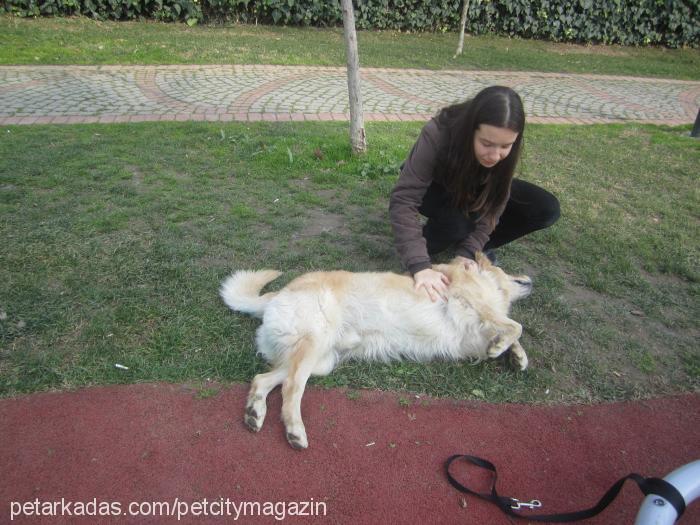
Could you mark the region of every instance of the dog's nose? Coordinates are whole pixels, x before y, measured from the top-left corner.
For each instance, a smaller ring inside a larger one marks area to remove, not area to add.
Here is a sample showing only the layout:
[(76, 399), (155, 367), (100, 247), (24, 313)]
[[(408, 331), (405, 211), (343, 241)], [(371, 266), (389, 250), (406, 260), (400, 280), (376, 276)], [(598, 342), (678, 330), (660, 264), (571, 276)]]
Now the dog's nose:
[(525, 296), (528, 295), (532, 292), (532, 281), (528, 278), (519, 278), (514, 280), (520, 288), (521, 292), (519, 292)]

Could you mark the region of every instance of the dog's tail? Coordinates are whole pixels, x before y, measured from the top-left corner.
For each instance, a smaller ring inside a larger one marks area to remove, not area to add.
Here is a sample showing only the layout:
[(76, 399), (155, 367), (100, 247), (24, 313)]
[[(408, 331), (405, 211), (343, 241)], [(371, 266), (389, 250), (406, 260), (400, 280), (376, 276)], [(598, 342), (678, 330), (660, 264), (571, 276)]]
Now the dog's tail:
[(239, 271), (234, 273), (221, 283), (220, 295), (227, 306), (234, 310), (249, 314), (258, 317), (262, 317), (266, 306), (269, 302), (278, 292), (270, 292), (260, 296), (260, 290), (267, 284), (281, 275), (281, 272), (273, 270), (263, 270), (261, 271)]

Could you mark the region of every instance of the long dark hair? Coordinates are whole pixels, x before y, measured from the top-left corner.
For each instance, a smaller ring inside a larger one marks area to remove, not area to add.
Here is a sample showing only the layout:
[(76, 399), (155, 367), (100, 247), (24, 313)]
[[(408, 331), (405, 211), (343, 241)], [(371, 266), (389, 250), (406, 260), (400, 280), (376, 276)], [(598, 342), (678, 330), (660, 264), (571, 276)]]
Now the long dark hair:
[[(507, 197), (521, 150), (525, 120), (523, 105), (520, 96), (510, 88), (502, 86), (491, 86), (480, 91), (473, 99), (442, 109), (437, 118), (438, 125), (447, 129), (449, 134), (449, 140), (446, 153), (446, 164), (441, 181), (453, 199), (454, 207), (488, 217), (495, 224), (495, 210)], [(474, 150), (474, 134), (482, 123), (511, 130), (519, 134), (509, 154), (492, 168), (484, 168), (476, 158)]]

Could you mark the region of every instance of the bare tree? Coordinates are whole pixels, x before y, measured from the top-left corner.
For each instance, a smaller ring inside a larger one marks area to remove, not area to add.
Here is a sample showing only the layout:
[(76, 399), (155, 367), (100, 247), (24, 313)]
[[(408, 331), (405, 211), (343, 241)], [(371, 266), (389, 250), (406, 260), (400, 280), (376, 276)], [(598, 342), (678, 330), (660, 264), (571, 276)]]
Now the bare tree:
[(350, 137), (352, 149), (354, 153), (363, 153), (367, 151), (367, 146), (364, 126), (358, 51), (352, 0), (341, 0), (343, 15), (343, 21), (347, 61), (347, 77), (349, 97), (350, 113)]
[(465, 29), (466, 23), (470, 2), (470, 0), (463, 0), (463, 7), (461, 15), (460, 26), (460, 32), (458, 46), (455, 54), (452, 58), (456, 58), (457, 56), (462, 54), (463, 48)]

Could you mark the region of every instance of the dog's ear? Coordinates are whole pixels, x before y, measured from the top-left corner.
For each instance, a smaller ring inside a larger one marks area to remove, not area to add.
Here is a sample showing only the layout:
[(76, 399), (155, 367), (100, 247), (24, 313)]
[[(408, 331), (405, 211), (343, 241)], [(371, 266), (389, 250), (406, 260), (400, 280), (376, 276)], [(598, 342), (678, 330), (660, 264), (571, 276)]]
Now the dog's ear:
[(478, 265), (481, 269), (488, 269), (492, 267), (492, 263), (491, 262), (488, 258), (483, 252), (480, 251), (475, 254), (475, 259)]
[(432, 266), (432, 269), (441, 273), (447, 276), (451, 282), (454, 278), (454, 273), (456, 268), (455, 265), (449, 264), (438, 264)]

